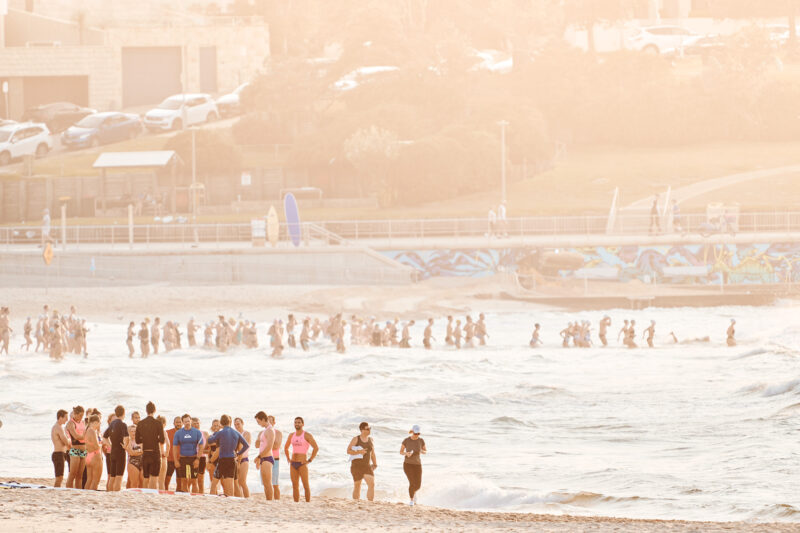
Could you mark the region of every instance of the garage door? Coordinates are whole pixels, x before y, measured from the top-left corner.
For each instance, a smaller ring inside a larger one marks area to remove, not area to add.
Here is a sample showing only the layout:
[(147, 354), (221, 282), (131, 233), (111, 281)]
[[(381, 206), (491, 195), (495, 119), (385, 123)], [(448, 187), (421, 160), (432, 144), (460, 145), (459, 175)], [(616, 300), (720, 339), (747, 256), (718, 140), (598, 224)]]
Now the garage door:
[(181, 47), (122, 47), (122, 57), (123, 107), (127, 107), (158, 103), (169, 95), (182, 93), (181, 74)]
[(23, 78), (23, 96), (25, 108), (56, 102), (68, 102), (82, 106), (88, 106), (88, 76), (37, 76)]

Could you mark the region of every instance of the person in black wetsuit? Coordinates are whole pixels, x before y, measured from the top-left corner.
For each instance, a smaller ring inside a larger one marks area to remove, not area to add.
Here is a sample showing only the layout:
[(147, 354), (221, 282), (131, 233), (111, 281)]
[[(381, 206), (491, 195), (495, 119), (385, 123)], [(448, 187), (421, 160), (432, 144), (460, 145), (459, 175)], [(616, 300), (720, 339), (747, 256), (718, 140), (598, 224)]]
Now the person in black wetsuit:
[(360, 434), (352, 439), (349, 444), (347, 449), (347, 453), (350, 457), (351, 465), (351, 473), (354, 482), (353, 499), (360, 500), (361, 484), (362, 479), (367, 482), (367, 499), (372, 502), (374, 498), (374, 471), (377, 467), (376, 457), (373, 440), (370, 436), (371, 428), (367, 422), (362, 422), (359, 426)]
[(147, 403), (146, 407), (147, 417), (139, 422), (137, 426), (135, 438), (136, 442), (142, 445), (143, 452), (141, 464), (145, 488), (158, 489), (158, 482), (161, 466), (161, 449), (165, 441), (164, 433), (162, 424), (154, 418), (156, 408), (152, 401)]

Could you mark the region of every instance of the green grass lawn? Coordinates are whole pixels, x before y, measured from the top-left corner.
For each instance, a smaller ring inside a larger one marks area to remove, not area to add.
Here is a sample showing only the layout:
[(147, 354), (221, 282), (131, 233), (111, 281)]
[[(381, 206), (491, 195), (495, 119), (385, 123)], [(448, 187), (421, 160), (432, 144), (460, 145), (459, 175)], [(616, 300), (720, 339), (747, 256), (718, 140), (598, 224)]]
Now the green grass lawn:
[[(574, 147), (557, 161), (555, 168), (523, 181), (508, 184), (508, 216), (562, 214), (607, 214), (615, 186), (620, 188), (620, 206), (666, 191), (670, 185), (674, 188), (704, 180), (747, 171), (784, 166), (800, 163), (800, 141), (788, 143), (729, 143), (665, 148), (589, 147)], [(500, 201), (500, 190), (495, 189), (414, 207), (332, 209), (328, 208), (302, 208), (302, 216), (306, 220), (478, 217), (484, 217), (488, 209)], [(781, 176), (734, 185), (683, 203), (684, 210), (701, 210), (711, 201), (730, 203), (738, 202), (744, 210), (795, 210), (800, 203), (800, 181), (793, 176)], [(58, 168), (60, 159), (65, 165), (92, 164), (97, 154), (80, 153), (67, 155), (37, 162), (37, 170)], [(167, 140), (161, 137), (146, 136), (113, 146), (114, 151), (160, 149)], [(198, 222), (245, 222), (264, 213), (234, 213), (222, 215), (206, 215), (198, 217)], [(115, 219), (72, 219), (71, 223), (91, 224), (112, 223), (126, 223), (126, 217)], [(272, 154), (255, 154), (251, 157), (274, 161)], [(152, 219), (141, 217), (136, 222), (143, 223)]]

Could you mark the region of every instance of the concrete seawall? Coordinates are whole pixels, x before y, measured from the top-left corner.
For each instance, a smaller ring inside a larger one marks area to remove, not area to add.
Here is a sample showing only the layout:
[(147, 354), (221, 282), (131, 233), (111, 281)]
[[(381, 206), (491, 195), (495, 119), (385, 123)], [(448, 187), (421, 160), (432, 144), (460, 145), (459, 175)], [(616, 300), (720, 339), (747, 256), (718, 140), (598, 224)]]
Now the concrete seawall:
[(0, 253), (0, 285), (24, 286), (30, 283), (38, 286), (46, 278), (51, 286), (67, 286), (75, 280), (90, 281), (94, 284), (163, 282), (174, 284), (330, 284), (338, 285), (359, 284), (402, 284), (411, 282), (415, 271), (371, 250), (359, 247), (332, 247), (307, 249), (244, 249), (200, 250), (186, 249), (173, 251), (105, 250), (57, 251), (50, 266), (45, 265), (40, 250), (17, 251)]

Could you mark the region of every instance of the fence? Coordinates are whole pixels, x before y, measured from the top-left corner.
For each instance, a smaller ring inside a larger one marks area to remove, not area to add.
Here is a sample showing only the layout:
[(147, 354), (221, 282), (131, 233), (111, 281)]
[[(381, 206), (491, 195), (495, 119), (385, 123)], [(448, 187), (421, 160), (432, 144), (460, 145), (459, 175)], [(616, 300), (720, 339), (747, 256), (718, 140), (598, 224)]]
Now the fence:
[[(343, 244), (361, 241), (403, 239), (489, 237), (490, 229), (487, 220), (482, 218), (453, 218), (449, 219), (411, 219), (322, 221), (303, 224), (303, 240), (305, 245), (324, 244)], [(743, 213), (719, 226), (712, 225), (705, 214), (686, 214), (660, 228), (660, 233), (711, 235), (715, 234), (800, 232), (800, 212)], [(251, 223), (214, 223), (210, 224), (138, 224), (133, 226), (133, 241), (138, 244), (163, 243), (245, 243), (251, 240)], [(493, 229), (493, 233), (511, 237), (557, 235), (598, 235), (606, 233), (607, 216), (586, 215), (582, 216), (542, 216), (511, 218)], [(130, 228), (126, 225), (68, 225), (66, 229), (66, 242), (72, 245), (91, 244), (128, 244)], [(655, 232), (649, 214), (620, 214), (616, 218), (613, 234), (624, 235), (646, 235)], [(37, 244), (42, 240), (39, 226), (0, 226), (0, 245)], [(60, 226), (52, 226), (50, 235), (58, 240), (62, 238)], [(281, 240), (286, 240), (287, 224), (280, 225)]]

